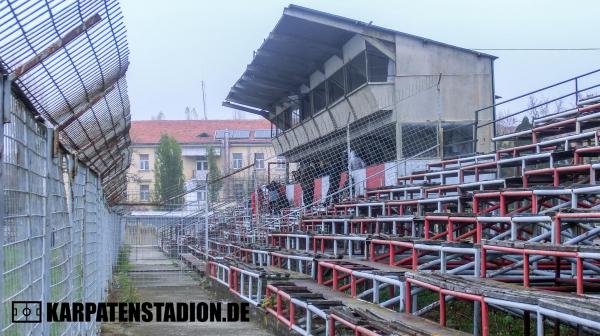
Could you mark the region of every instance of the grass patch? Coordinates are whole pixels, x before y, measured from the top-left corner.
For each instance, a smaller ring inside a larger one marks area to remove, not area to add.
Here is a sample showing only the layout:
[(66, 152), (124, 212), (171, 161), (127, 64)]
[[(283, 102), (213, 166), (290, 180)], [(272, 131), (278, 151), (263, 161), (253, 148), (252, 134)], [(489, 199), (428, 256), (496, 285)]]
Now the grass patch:
[(136, 289), (132, 283), (128, 273), (132, 267), (129, 260), (131, 251), (131, 247), (128, 245), (123, 245), (120, 249), (118, 254), (114, 277), (117, 289), (119, 289), (117, 293), (116, 300), (123, 302), (132, 303), (139, 302), (140, 299)]
[[(446, 302), (446, 325), (450, 328), (468, 333), (472, 333), (473, 329), (473, 302), (457, 300)], [(499, 310), (494, 309), (490, 307), (488, 315), (488, 320), (490, 331), (490, 335), (503, 336), (524, 335), (523, 319)], [(431, 291), (424, 291), (418, 295), (418, 299), (419, 309), (439, 300), (439, 294)], [(439, 307), (425, 314), (423, 317), (436, 322), (439, 321)], [(560, 331), (560, 335), (575, 336), (576, 332), (575, 329), (561, 324)], [(530, 327), (530, 335), (536, 335), (536, 323), (533, 312)], [(553, 327), (546, 321), (544, 331), (544, 335), (553, 335)]]

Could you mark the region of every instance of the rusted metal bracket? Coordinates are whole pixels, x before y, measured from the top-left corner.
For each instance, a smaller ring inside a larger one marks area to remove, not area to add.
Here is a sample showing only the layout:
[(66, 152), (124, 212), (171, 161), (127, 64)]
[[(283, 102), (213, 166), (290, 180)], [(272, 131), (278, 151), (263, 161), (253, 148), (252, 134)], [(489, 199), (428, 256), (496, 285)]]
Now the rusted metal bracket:
[(17, 78), (35, 67), (61, 49), (89, 29), (102, 20), (99, 14), (95, 14), (88, 18), (83, 23), (69, 31), (62, 37), (51, 44), (45, 49), (15, 69), (14, 74)]
[(10, 115), (12, 100), (12, 92), (11, 90), (14, 79), (15, 78), (13, 74), (6, 74), (1, 76), (0, 91), (0, 115), (2, 118), (4, 124), (10, 122)]

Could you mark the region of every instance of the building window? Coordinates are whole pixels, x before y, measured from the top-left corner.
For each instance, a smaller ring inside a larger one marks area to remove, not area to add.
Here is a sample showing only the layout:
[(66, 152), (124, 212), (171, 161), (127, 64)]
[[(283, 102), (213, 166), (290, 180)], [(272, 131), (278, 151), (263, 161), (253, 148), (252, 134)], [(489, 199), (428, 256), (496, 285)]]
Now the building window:
[(202, 202), (206, 201), (206, 191), (204, 190), (200, 190), (198, 191), (197, 192), (197, 201)]
[(265, 153), (255, 153), (254, 156), (254, 164), (256, 169), (263, 169), (265, 168), (265, 164), (264, 159), (265, 161), (264, 154)]
[(395, 66), (394, 61), (390, 59), (376, 48), (371, 45), (367, 43), (366, 49), (367, 51), (367, 62), (368, 82), (392, 82), (395, 74)]
[(331, 104), (335, 102), (339, 99), (344, 95), (345, 88), (344, 79), (344, 72), (342, 68), (333, 74), (327, 81), (328, 95), (328, 104)]
[(145, 184), (147, 185), (140, 185), (140, 190), (139, 188), (140, 196), (140, 201), (149, 201), (150, 197), (150, 192), (149, 185)]
[(276, 161), (277, 159), (277, 163), (276, 168), (280, 169), (284, 169), (286, 161), (284, 156), (277, 156)]
[(326, 97), (326, 91), (325, 82), (322, 83), (316, 86), (312, 92), (313, 100), (313, 110), (315, 114), (324, 108), (325, 108), (326, 104), (327, 104)]
[(288, 125), (292, 125), (290, 126), (292, 127), (300, 123), (300, 108), (297, 106), (293, 106), (295, 107), (290, 108), (289, 112), (288, 112), (290, 116), (290, 121)]
[(411, 124), (407, 123), (402, 125), (402, 153), (404, 158), (419, 157), (437, 157), (438, 131), (438, 126), (434, 124), (420, 123)]
[(241, 169), (243, 164), (243, 158), (242, 153), (232, 153), (232, 161), (233, 169)]
[(201, 171), (207, 171), (208, 169), (208, 164), (207, 157), (205, 156), (198, 156), (196, 162), (196, 170)]
[[(300, 113), (299, 117), (300, 121), (306, 120), (307, 119), (311, 117), (313, 113), (311, 96), (310, 94), (306, 94), (301, 97), (300, 102)], [(294, 125), (292, 121), (292, 126), (295, 126)]]
[(345, 67), (346, 70), (347, 92), (351, 92), (367, 82), (366, 69), (366, 61), (365, 54), (366, 53), (362, 52), (349, 62)]
[(142, 171), (148, 171), (150, 170), (149, 161), (149, 154), (140, 154), (139, 157), (139, 170)]
[(449, 123), (442, 125), (443, 139), (444, 146), (443, 147), (443, 153), (444, 157), (451, 157), (472, 154), (475, 150), (474, 145), (475, 145), (473, 128), (475, 127), (470, 123), (467, 124)]

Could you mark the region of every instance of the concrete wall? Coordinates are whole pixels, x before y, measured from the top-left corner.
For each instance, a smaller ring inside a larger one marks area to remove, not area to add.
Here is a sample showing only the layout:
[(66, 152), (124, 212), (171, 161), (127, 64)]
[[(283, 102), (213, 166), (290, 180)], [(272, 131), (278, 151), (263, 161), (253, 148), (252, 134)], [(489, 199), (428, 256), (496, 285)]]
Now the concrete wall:
[[(475, 119), (474, 111), (493, 104), (493, 70), (492, 59), (438, 44), (428, 43), (396, 34), (396, 77), (395, 81), (396, 103), (396, 113), (399, 129), (402, 122), (434, 122), (440, 118), (445, 121), (471, 121)], [(491, 113), (486, 115), (480, 115), (481, 119), (491, 120)], [(481, 140), (489, 143), (489, 135)], [(401, 147), (397, 145), (399, 158)]]
[[(397, 134), (396, 138), (397, 158), (401, 158), (401, 123), (437, 123), (438, 119), (453, 122), (472, 122), (475, 118), (474, 111), (493, 104), (493, 66), (491, 58), (440, 44), (432, 43), (398, 34), (395, 38), (396, 76), (392, 83), (371, 83), (348, 95), (350, 104), (344, 100), (339, 101), (326, 110), (315, 114), (313, 118), (303, 122), (302, 126), (293, 128), (273, 141), (276, 153), (280, 154), (310, 142), (345, 126), (349, 120), (351, 122), (381, 110), (394, 110), (397, 123)], [(334, 55), (326, 61), (322, 69), (313, 73), (308, 79), (312, 89), (366, 48), (365, 37), (356, 35), (343, 46), (343, 60)], [(479, 131), (479, 151), (490, 151), (491, 126)], [(491, 110), (479, 115), (480, 122), (492, 120)], [(278, 113), (282, 112), (287, 106), (276, 109)]]

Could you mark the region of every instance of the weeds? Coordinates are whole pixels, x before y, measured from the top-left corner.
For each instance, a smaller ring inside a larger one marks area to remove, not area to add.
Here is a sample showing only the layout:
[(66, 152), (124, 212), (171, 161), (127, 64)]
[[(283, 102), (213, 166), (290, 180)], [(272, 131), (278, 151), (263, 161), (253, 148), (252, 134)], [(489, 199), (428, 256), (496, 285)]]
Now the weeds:
[(129, 257), (131, 252), (131, 247), (128, 245), (123, 245), (119, 251), (117, 259), (115, 279), (116, 281), (116, 286), (120, 289), (119, 294), (119, 301), (121, 302), (132, 303), (139, 302), (139, 296), (134, 286), (131, 281), (128, 273), (131, 269), (131, 265), (129, 261)]

